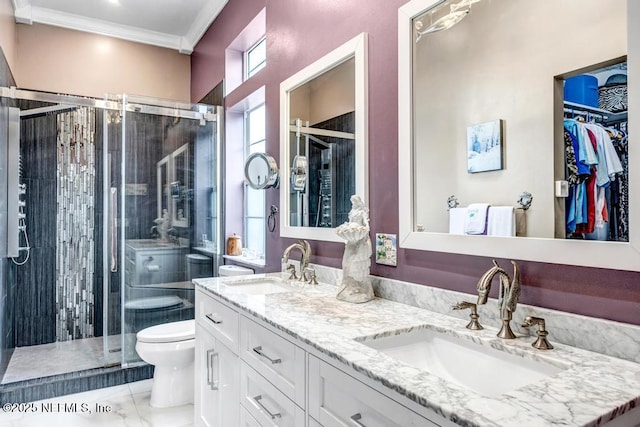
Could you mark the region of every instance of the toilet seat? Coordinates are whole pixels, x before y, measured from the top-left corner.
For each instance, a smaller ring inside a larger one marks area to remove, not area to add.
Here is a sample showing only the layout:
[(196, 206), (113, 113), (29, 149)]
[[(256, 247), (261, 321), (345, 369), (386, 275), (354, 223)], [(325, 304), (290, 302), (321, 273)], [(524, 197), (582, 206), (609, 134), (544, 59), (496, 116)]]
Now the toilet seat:
[(146, 328), (136, 334), (136, 336), (138, 341), (148, 343), (169, 343), (190, 340), (195, 338), (195, 319), (168, 323), (166, 323)]

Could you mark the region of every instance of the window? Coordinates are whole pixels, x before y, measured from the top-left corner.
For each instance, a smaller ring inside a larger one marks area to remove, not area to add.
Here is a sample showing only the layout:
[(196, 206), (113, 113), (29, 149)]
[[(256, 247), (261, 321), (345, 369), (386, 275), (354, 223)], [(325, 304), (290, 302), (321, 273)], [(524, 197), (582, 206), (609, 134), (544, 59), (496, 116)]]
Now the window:
[(245, 68), (245, 80), (250, 78), (260, 70), (266, 65), (266, 38), (263, 38), (246, 51), (244, 60)]
[[(265, 232), (266, 228), (265, 203), (265, 190), (254, 190), (245, 183), (244, 202), (245, 247), (259, 255), (265, 254)], [(245, 159), (251, 154), (258, 152), (264, 153), (266, 149), (265, 130), (265, 103), (245, 112), (244, 126), (245, 132)]]

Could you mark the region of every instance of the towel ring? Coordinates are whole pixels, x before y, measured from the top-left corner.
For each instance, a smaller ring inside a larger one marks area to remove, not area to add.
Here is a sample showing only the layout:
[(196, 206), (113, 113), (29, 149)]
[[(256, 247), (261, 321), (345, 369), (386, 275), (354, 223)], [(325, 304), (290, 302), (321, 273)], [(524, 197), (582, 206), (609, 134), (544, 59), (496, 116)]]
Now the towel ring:
[(279, 211), (277, 206), (273, 205), (271, 205), (270, 209), (270, 213), (268, 217), (267, 224), (268, 230), (273, 233), (276, 227), (276, 215)]

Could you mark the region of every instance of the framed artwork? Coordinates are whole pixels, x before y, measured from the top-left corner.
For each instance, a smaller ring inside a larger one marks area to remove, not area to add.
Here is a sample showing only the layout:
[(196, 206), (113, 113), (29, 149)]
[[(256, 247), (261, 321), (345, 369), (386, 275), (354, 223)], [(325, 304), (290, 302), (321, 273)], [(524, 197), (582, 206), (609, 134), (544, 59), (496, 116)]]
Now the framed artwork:
[(397, 236), (394, 234), (376, 233), (376, 263), (393, 266), (397, 266)]
[(492, 121), (469, 126), (467, 129), (467, 169), (468, 173), (475, 173), (499, 170), (503, 169), (504, 162), (503, 155), (503, 120), (498, 119)]

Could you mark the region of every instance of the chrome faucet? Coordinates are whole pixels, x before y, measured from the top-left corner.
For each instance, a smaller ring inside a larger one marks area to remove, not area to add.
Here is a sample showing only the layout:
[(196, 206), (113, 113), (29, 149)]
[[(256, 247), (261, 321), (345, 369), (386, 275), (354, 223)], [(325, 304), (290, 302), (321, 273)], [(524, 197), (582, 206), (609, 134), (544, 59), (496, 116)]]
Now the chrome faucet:
[(511, 261), (514, 268), (513, 278), (510, 278), (507, 272), (499, 266), (497, 262), (493, 260), (494, 267), (485, 272), (477, 284), (478, 296), (477, 305), (486, 304), (490, 290), (493, 277), (498, 273), (500, 278), (500, 286), (498, 304), (502, 323), (502, 327), (496, 336), (506, 339), (512, 339), (516, 336), (512, 331), (509, 323), (512, 318), (512, 313), (516, 311), (518, 300), (520, 293), (520, 275), (519, 268), (515, 262)]
[[(309, 242), (305, 240), (301, 240), (291, 245), (286, 248), (283, 254), (282, 263), (284, 264), (288, 263), (289, 259), (290, 253), (293, 249), (299, 249), (302, 255), (300, 261), (300, 276), (299, 280), (305, 282), (309, 281), (307, 278), (308, 266), (310, 261), (311, 253), (311, 248)], [(291, 267), (287, 266), (287, 270), (292, 271), (291, 277), (295, 280), (295, 268), (292, 264)]]

